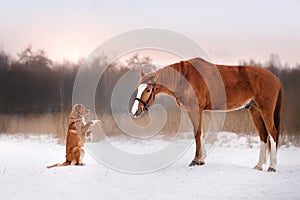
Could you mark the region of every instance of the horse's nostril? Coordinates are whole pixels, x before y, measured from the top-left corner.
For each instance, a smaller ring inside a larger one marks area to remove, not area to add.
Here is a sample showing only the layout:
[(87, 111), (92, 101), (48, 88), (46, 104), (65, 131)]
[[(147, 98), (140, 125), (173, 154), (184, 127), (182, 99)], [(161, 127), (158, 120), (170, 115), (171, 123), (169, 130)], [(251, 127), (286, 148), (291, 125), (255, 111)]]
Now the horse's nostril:
[(131, 118), (132, 117), (137, 118), (138, 114), (137, 116), (137, 112), (135, 113), (130, 113)]
[(132, 114), (131, 117), (136, 118), (139, 116), (135, 114)]

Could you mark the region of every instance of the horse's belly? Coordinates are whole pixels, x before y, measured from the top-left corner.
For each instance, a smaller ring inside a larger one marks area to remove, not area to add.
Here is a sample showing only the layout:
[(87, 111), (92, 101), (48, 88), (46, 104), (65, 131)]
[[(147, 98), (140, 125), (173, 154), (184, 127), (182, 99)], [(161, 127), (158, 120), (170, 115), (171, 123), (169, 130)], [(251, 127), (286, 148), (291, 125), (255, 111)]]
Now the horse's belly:
[(209, 111), (224, 112), (233, 111), (243, 109), (249, 105), (250, 105), (251, 100), (250, 98), (248, 99), (243, 101), (237, 102), (228, 102), (227, 101), (226, 106), (217, 106), (219, 107), (213, 106), (214, 108), (209, 107), (208, 109), (204, 109)]
[(242, 109), (246, 107), (251, 103), (251, 99), (247, 99), (247, 100), (239, 102), (228, 103), (225, 111), (233, 111)]

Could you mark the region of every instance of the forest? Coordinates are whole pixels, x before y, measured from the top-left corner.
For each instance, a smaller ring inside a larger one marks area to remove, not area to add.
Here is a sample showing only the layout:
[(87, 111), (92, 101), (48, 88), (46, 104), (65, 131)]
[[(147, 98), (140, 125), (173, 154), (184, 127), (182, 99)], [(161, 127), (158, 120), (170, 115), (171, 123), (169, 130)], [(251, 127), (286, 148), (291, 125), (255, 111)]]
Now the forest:
[[(72, 90), (77, 71), (82, 61), (75, 63), (67, 61), (60, 63), (52, 61), (44, 50), (34, 50), (29, 46), (20, 53), (15, 58), (7, 53), (3, 50), (0, 53), (0, 115), (1, 119), (0, 128), (0, 133), (50, 133), (60, 136), (64, 135), (65, 128), (72, 102)], [(282, 83), (284, 96), (282, 109), (281, 136), (286, 140), (299, 142), (300, 128), (300, 107), (299, 103), (300, 89), (300, 64), (295, 64), (293, 67), (286, 63), (282, 63), (277, 55), (271, 54), (267, 62), (261, 63), (254, 60), (244, 61), (240, 61), (240, 65), (255, 65), (263, 67), (269, 70), (279, 77)], [(123, 63), (111, 63), (99, 81), (95, 99), (97, 114), (103, 122), (103, 128), (109, 129), (112, 134), (118, 134), (118, 128), (111, 117), (110, 100), (112, 92), (117, 81), (127, 72), (133, 70), (140, 71), (139, 65), (147, 64), (155, 70), (155, 66), (151, 64), (151, 56), (147, 57), (141, 57), (137, 54)], [(241, 133), (255, 133), (256, 131), (246, 110), (230, 112), (227, 116), (223, 130)], [(172, 128), (174, 123), (178, 120), (178, 116), (170, 111), (173, 115), (169, 117), (163, 131), (167, 135), (175, 131)], [(105, 63), (106, 56), (101, 56), (97, 63)]]

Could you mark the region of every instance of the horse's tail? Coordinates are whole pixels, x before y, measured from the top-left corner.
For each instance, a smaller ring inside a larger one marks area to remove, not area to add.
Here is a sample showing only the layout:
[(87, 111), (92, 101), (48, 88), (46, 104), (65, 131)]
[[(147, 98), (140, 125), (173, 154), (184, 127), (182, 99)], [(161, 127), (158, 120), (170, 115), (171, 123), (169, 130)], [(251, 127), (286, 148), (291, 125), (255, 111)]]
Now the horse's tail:
[(64, 166), (70, 165), (70, 163), (66, 161), (67, 162), (62, 163), (58, 163), (53, 165), (47, 166), (48, 169), (55, 167)]
[(275, 110), (274, 113), (274, 121), (275, 127), (277, 131), (276, 144), (276, 148), (278, 147), (278, 143), (280, 134), (280, 113), (282, 101), (282, 89), (281, 86), (278, 94)]

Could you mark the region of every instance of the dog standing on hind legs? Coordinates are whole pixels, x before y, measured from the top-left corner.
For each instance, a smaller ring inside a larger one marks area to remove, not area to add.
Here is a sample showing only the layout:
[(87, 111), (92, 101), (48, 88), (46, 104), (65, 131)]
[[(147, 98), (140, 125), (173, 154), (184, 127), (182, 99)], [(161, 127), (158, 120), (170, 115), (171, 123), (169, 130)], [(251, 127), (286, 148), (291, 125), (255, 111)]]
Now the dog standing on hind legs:
[(85, 153), (83, 149), (82, 148), (85, 142), (92, 137), (92, 134), (90, 130), (89, 132), (89, 128), (95, 124), (93, 121), (89, 121), (85, 124), (84, 116), (86, 116), (90, 114), (90, 110), (85, 108), (85, 106), (81, 104), (75, 104), (72, 109), (70, 115), (69, 119), (67, 136), (66, 141), (66, 161), (63, 163), (59, 163), (46, 167), (48, 168), (71, 165), (79, 165), (81, 166), (85, 164), (82, 161), (83, 158)]

